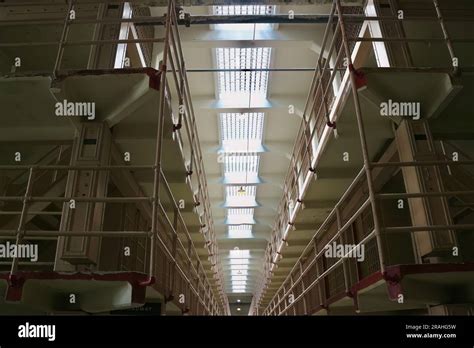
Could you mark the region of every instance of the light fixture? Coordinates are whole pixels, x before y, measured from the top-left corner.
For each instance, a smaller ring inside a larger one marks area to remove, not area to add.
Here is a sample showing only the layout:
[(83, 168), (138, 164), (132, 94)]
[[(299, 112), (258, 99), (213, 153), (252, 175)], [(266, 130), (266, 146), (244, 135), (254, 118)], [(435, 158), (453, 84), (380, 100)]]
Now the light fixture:
[(242, 301), (239, 299), (237, 299), (237, 303), (240, 303)]
[(241, 308), (239, 307), (238, 306), (237, 311), (241, 311)]

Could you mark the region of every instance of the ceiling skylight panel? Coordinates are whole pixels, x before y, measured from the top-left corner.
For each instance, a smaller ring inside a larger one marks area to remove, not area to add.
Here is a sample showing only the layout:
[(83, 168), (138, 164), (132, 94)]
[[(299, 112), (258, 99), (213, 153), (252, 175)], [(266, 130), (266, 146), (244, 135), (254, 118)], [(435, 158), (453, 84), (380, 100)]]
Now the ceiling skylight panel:
[(256, 48), (216, 48), (217, 69), (232, 70), (234, 71), (218, 71), (218, 90), (219, 98), (226, 99), (233, 97), (241, 98), (247, 96), (250, 102), (254, 99), (262, 99), (266, 98), (268, 81), (269, 71), (236, 71), (234, 70), (257, 69), (268, 69), (270, 66), (271, 48), (267, 47), (260, 47)]
[[(212, 13), (215, 15), (225, 15), (229, 16), (236, 15), (270, 15), (275, 14), (276, 10), (276, 6), (250, 5), (234, 5), (230, 6), (212, 6)], [(273, 27), (272, 24), (264, 23), (257, 24), (217, 24), (213, 26), (217, 30), (229, 30), (252, 31), (257, 31), (272, 30)]]
[(243, 197), (241, 196), (251, 197), (255, 198), (256, 194), (256, 187), (254, 186), (227, 186), (226, 189), (226, 196), (229, 197)]
[(233, 5), (231, 6), (213, 6), (213, 14), (216, 15), (269, 15), (273, 14), (275, 10), (275, 6), (253, 5)]
[(255, 222), (253, 217), (254, 215), (254, 209), (252, 208), (232, 208), (227, 210), (227, 218), (226, 223), (230, 225), (243, 225), (254, 224)]
[(232, 284), (233, 287), (240, 286), (246, 286), (247, 284), (246, 280), (244, 281), (234, 281), (233, 279)]
[(250, 250), (247, 249), (243, 250), (237, 249), (235, 250), (230, 250), (229, 253), (230, 258), (248, 258), (250, 255)]
[(240, 265), (232, 264), (230, 266), (231, 271), (247, 271), (249, 267), (249, 265), (248, 264), (244, 265)]
[(263, 127), (264, 117), (264, 113), (221, 113), (220, 116), (221, 141), (224, 152), (249, 152), (254, 153), (262, 150)]
[(257, 206), (256, 197), (256, 187), (247, 185), (248, 186), (226, 186), (225, 190), (226, 192), (226, 206), (231, 207), (252, 207)]
[(248, 270), (244, 269), (232, 269), (231, 272), (231, 276), (247, 276), (248, 274)]
[(237, 275), (239, 276), (231, 276), (231, 280), (234, 282), (235, 281), (245, 281), (249, 278), (245, 275), (246, 276)]
[(226, 155), (224, 158), (224, 174), (237, 173), (242, 173), (252, 175), (258, 175), (259, 156), (257, 155), (235, 154), (237, 155)]
[(230, 264), (233, 265), (249, 265), (249, 259), (239, 259), (231, 258), (230, 260)]
[(232, 209), (228, 209), (228, 216), (253, 216), (254, 212), (254, 209), (252, 208), (230, 208)]
[(238, 226), (230, 225), (232, 226), (228, 226), (228, 234), (229, 238), (251, 238), (253, 237), (252, 232), (252, 226), (248, 225), (236, 225)]

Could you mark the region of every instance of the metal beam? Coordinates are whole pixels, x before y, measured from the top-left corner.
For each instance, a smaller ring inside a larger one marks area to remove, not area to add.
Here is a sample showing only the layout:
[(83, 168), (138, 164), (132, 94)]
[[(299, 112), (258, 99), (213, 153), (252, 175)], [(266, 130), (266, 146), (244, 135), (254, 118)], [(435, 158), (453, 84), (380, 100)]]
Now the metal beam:
[[(244, 5), (319, 5), (330, 4), (334, 0), (178, 0), (174, 3), (179, 6), (195, 6)], [(64, 5), (64, 0), (50, 0), (28, 1), (8, 0), (5, 2), (0, 3), (0, 7), (13, 6), (34, 6), (57, 5)], [(126, 0), (131, 4), (139, 4), (144, 6), (167, 7), (168, 5), (168, 0)], [(76, 0), (74, 4), (96, 4), (101, 3), (120, 4), (124, 3), (125, 0)], [(341, 3), (355, 5), (361, 5), (363, 0), (345, 0)]]
[[(258, 68), (250, 69), (252, 68), (244, 69), (229, 69), (209, 68), (205, 68), (201, 69), (186, 69), (186, 73), (196, 73), (203, 72), (201, 73), (218, 72), (302, 72), (315, 71), (315, 68)], [(344, 69), (340, 69), (341, 71)], [(168, 70), (171, 71), (173, 70)]]
[[(329, 17), (328, 15), (318, 15), (296, 14), (291, 17), (287, 14), (265, 15), (191, 15), (187, 14), (184, 19), (178, 20), (178, 24), (187, 26), (194, 25), (230, 24), (256, 24), (260, 23), (297, 24), (327, 24)], [(151, 20), (136, 22), (133, 19), (129, 20), (135, 22), (135, 26), (163, 25), (165, 21), (165, 17), (162, 17)], [(362, 20), (364, 16), (357, 16)]]

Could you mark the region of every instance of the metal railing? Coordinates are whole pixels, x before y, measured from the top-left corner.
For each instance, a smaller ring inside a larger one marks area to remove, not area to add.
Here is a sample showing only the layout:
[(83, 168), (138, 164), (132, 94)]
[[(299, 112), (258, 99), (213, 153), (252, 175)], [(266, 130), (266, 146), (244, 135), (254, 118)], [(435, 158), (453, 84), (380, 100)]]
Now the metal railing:
[[(367, 150), (366, 137), (362, 119), (358, 90), (364, 82), (362, 72), (356, 69), (354, 61), (358, 59), (356, 48), (365, 43), (371, 45), (366, 50), (376, 51), (378, 43), (384, 44), (388, 53), (390, 45), (405, 45), (402, 50), (405, 58), (402, 65), (390, 57), (390, 66), (369, 68), (374, 71), (435, 72), (444, 72), (454, 76), (473, 67), (465, 64), (461, 67), (453, 44), (474, 44), (474, 39), (454, 38), (450, 35), (446, 23), (455, 21), (454, 17), (443, 14), (437, 0), (427, 1), (432, 6), (423, 8), (430, 15), (422, 16), (411, 16), (407, 12), (400, 18), (400, 12), (394, 11), (391, 16), (367, 14), (356, 16), (352, 14), (346, 15), (339, 0), (334, 0), (320, 48), (321, 52), (318, 60), (303, 114), (303, 118), (294, 146), (289, 168), (283, 188), (283, 195), (278, 207), (278, 216), (273, 228), (272, 235), (265, 252), (265, 262), (263, 266), (263, 274), (255, 296), (253, 312), (258, 314), (265, 298), (273, 299), (272, 303), (281, 304), (282, 293), (274, 295), (268, 288), (277, 265), (282, 256), (282, 250), (287, 242), (287, 236), (294, 227), (295, 218), (299, 210), (303, 208), (305, 194), (313, 177), (317, 177), (317, 165), (331, 133), (338, 137), (336, 123), (340, 108), (345, 102), (345, 97), (352, 93), (354, 102), (364, 164), (364, 168), (369, 194), (369, 200), (365, 202), (372, 211), (375, 226), (367, 238), (372, 238), (376, 241), (378, 252), (383, 253), (380, 243), (380, 234), (381, 228), (376, 211), (376, 194), (373, 186), (372, 171), (373, 167)], [(447, 51), (445, 63), (440, 66), (426, 66), (423, 61), (416, 61), (410, 54), (416, 45), (424, 45), (427, 43), (438, 44)], [(441, 37), (407, 37), (400, 24), (405, 23), (431, 23), (438, 24), (441, 31)], [(378, 37), (369, 37), (369, 25), (375, 21), (383, 30), (397, 25), (397, 37), (389, 37), (384, 32)], [(273, 313), (278, 306), (266, 307), (264, 314)], [(384, 257), (380, 255), (380, 271), (384, 270)], [(314, 284), (320, 282), (325, 273)], [(288, 287), (289, 277), (284, 284)], [(346, 21), (346, 16), (351, 17), (350, 21)], [(334, 216), (335, 210), (329, 215)]]
[[(76, 41), (70, 40), (70, 27), (79, 24), (87, 24), (133, 23), (133, 18), (121, 18), (108, 20), (103, 18), (71, 19), (71, 13), (75, 8), (75, 2), (70, 0), (67, 5), (59, 42), (8, 42), (0, 44), (0, 47), (31, 47), (40, 45), (57, 46), (56, 58), (51, 73), (54, 80), (74, 71), (63, 67), (65, 48), (72, 46), (91, 46), (114, 45), (134, 43), (163, 43), (163, 57), (156, 77), (160, 80), (157, 134), (154, 164), (149, 166), (129, 166), (125, 165), (105, 166), (0, 166), (0, 170), (28, 170), (28, 178), (25, 195), (21, 197), (0, 197), (0, 201), (17, 201), (23, 203), (17, 231), (0, 231), (1, 236), (8, 232), (15, 235), (17, 244), (25, 237), (89, 236), (144, 237), (149, 238), (146, 271), (149, 275), (150, 280), (160, 272), (157, 250), (166, 255), (168, 262), (175, 263), (175, 268), (189, 288), (197, 297), (209, 314), (228, 314), (229, 310), (227, 297), (224, 292), (222, 271), (214, 229), (206, 177), (196, 124), (195, 117), (179, 34), (175, 2), (169, 1), (164, 26), (165, 32), (164, 37), (158, 38), (119, 39), (103, 40), (98, 39)], [(25, 219), (28, 214), (28, 206), (33, 202), (43, 201), (64, 203), (74, 198), (77, 202), (126, 203), (145, 203), (151, 205), (151, 222), (149, 231), (90, 231), (86, 232), (68, 231), (26, 231), (25, 226)], [(38, 170), (77, 171), (88, 169), (92, 171), (137, 170), (153, 170), (153, 195), (140, 197), (32, 197), (34, 177)], [(208, 251), (216, 284), (211, 286), (174, 198), (163, 173), (161, 159), (164, 124), (166, 116), (174, 121), (173, 136), (178, 143), (183, 158), (187, 163), (187, 182), (194, 195), (194, 206), (200, 217), (202, 234)], [(174, 208), (174, 223), (167, 218), (160, 200), (162, 189), (168, 195)], [(159, 229), (164, 222), (170, 230), (168, 237), (175, 243), (167, 246)], [(36, 24), (35, 20), (12, 20), (5, 24), (14, 26)], [(177, 95), (179, 110), (175, 118), (173, 114), (173, 97)], [(176, 222), (180, 223), (186, 246), (178, 238)], [(11, 273), (15, 273), (18, 266), (18, 259), (13, 259)], [(176, 262), (177, 253), (182, 253), (185, 262)], [(47, 21), (37, 20), (38, 25), (52, 25)], [(105, 3), (108, 1), (97, 1), (97, 3)], [(216, 299), (214, 293), (218, 294)]]
[[(310, 314), (316, 309), (324, 308), (328, 301), (338, 296), (352, 296), (351, 287), (370, 275), (378, 272), (383, 275), (382, 265), (396, 265), (398, 263), (384, 259), (383, 247), (377, 245), (371, 201), (367, 190), (368, 184), (364, 167), (356, 177), (316, 232), (285, 280), (261, 314), (266, 315)], [(393, 174), (401, 167), (423, 168), (430, 167), (445, 172), (444, 182), (448, 183), (454, 180), (450, 167), (474, 166), (474, 160), (454, 160), (445, 158), (434, 161), (398, 162), (372, 162), (370, 165), (372, 169), (386, 170)], [(468, 188), (462, 191), (452, 191), (409, 193), (404, 192), (394, 193), (375, 193), (376, 203), (385, 200), (408, 200), (417, 198), (428, 199), (434, 197), (455, 198), (462, 199), (466, 197), (472, 202), (474, 189)], [(451, 225), (401, 226), (387, 226), (381, 223), (380, 230), (385, 237), (395, 234), (412, 234), (428, 231), (457, 231), (474, 229), (474, 223), (455, 223)], [(324, 253), (333, 242), (342, 245), (349, 242), (351, 249), (342, 258), (327, 258)], [(351, 253), (357, 249), (365, 251), (365, 261), (358, 266)], [(365, 216), (363, 228), (358, 230), (355, 222)], [(347, 211), (347, 205), (350, 200), (357, 209)], [(348, 272), (351, 266), (356, 270), (355, 275)], [(472, 203), (466, 203), (466, 207), (473, 207)], [(415, 249), (412, 256), (417, 260)], [(472, 175), (469, 182), (472, 182)]]

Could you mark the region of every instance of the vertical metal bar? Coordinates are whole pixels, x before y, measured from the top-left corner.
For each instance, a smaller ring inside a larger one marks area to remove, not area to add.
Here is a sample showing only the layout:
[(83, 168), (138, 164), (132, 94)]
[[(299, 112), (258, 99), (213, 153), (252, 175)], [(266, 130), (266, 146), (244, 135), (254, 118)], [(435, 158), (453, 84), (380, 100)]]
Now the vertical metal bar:
[(165, 91), (166, 87), (166, 67), (169, 48), (169, 39), (171, 23), (171, 11), (174, 10), (174, 1), (170, 0), (168, 7), (168, 11), (166, 19), (166, 25), (164, 45), (163, 58), (160, 69), (160, 95), (158, 115), (155, 155), (153, 188), (152, 211), (152, 221), (150, 243), (150, 250), (151, 248), (149, 269), (150, 275), (150, 279), (154, 274), (154, 251), (156, 242), (157, 228), (157, 219), (160, 188), (161, 166), (162, 145), (163, 129), (164, 123), (165, 101), (166, 95)]
[[(99, 5), (98, 6), (98, 10), (97, 15), (96, 17), (98, 21), (94, 26), (94, 28), (92, 38), (95, 41), (100, 39), (100, 34), (101, 36), (103, 26), (100, 22), (103, 18), (105, 12), (106, 6), (106, 4), (101, 4)], [(94, 69), (96, 66), (97, 54), (99, 46), (95, 45), (91, 45), (91, 50), (89, 54), (89, 57), (87, 65), (87, 69)]]
[[(177, 246), (178, 232), (177, 228), (178, 224), (178, 212), (176, 207), (174, 208), (173, 225), (173, 229), (174, 231), (172, 239), (172, 256), (176, 261)], [(170, 288), (170, 293), (173, 294), (174, 292), (176, 273), (177, 262), (174, 262), (172, 269), (170, 266), (170, 275), (171, 279)]]
[(453, 46), (453, 44), (448, 33), (446, 25), (443, 18), (442, 13), (439, 6), (438, 0), (433, 0), (433, 3), (437, 14), (438, 20), (442, 30), (444, 38), (445, 39), (448, 50), (451, 57), (454, 75), (457, 75), (459, 72), (459, 66), (455, 65), (454, 61), (456, 57)]
[[(406, 38), (406, 34), (402, 24), (400, 20), (399, 21), (397, 15), (399, 8), (398, 0), (389, 0), (389, 4), (391, 9), (391, 11), (395, 18), (398, 20), (394, 22), (397, 31), (398, 37), (402, 38)], [(413, 66), (413, 61), (410, 52), (409, 46), (407, 42), (403, 42), (402, 44), (401, 42), (402, 49), (402, 53), (405, 59), (405, 62), (408, 68)], [(383, 21), (380, 22), (383, 23)]]
[[(447, 163), (449, 163), (448, 157), (444, 143), (444, 141), (440, 141), (440, 144), (442, 152), (445, 158)], [(451, 165), (450, 167), (449, 164), (446, 167), (449, 175), (452, 176), (452, 174)]]
[(69, 26), (70, 14), (73, 9), (73, 4), (74, 0), (69, 0), (68, 3), (68, 7), (64, 23), (63, 28), (58, 46), (58, 50), (55, 62), (53, 69), (53, 78), (56, 78), (61, 65), (61, 61), (63, 56), (64, 50), (64, 44), (67, 39), (68, 34), (69, 30)]
[[(23, 238), (24, 234), (24, 230), (26, 217), (28, 212), (28, 208), (29, 200), (31, 196), (34, 177), (34, 167), (30, 167), (29, 172), (26, 190), (23, 200), (23, 204), (18, 226), (15, 244), (17, 249)], [(12, 260), (10, 275), (12, 275), (17, 271), (18, 267), (18, 253), (16, 253)]]
[[(343, 268), (343, 272), (345, 287), (345, 291), (347, 292), (349, 288), (348, 283), (347, 266), (347, 262), (345, 258), (346, 257), (343, 257), (342, 264)], [(338, 234), (340, 230), (341, 232), (342, 224), (339, 207), (337, 204), (335, 208)], [(348, 230), (344, 231), (340, 234), (340, 239), (343, 244), (345, 244), (346, 240), (345, 242), (344, 234), (348, 232), (346, 231)]]
[[(60, 162), (62, 158), (63, 149), (63, 145), (59, 145), (57, 148), (58, 150), (58, 154), (56, 159), (55, 164), (59, 165)], [(52, 184), (57, 180), (58, 170), (54, 170), (53, 173), (51, 180), (51, 184)]]
[(373, 216), (375, 233), (378, 251), (379, 253), (380, 270), (383, 274), (385, 271), (385, 263), (382, 243), (380, 233), (381, 229), (377, 211), (375, 195), (375, 188), (374, 188), (369, 156), (365, 131), (362, 117), (362, 113), (355, 77), (355, 72), (347, 39), (343, 14), (342, 13), (341, 0), (335, 0), (336, 3), (339, 22), (341, 28), (342, 42), (344, 46), (347, 60), (348, 58), (350, 79), (356, 115), (362, 151), (364, 165), (364, 169), (366, 174), (370, 202)]

